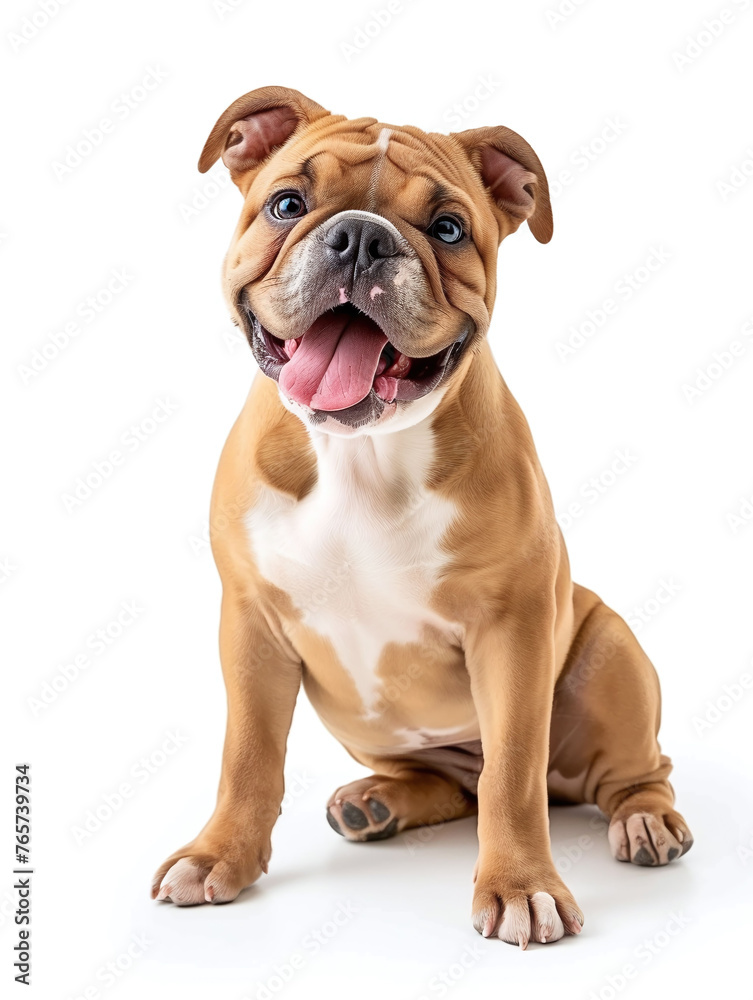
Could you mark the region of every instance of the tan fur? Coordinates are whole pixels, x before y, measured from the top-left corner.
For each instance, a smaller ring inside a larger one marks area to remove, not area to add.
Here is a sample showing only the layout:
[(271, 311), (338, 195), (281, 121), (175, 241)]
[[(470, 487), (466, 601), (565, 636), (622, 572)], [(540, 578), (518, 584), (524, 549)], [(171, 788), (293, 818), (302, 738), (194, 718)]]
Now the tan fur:
[[(441, 542), (447, 560), (426, 607), (438, 625), (426, 628), (420, 641), (384, 647), (376, 673), (384, 693), (368, 714), (348, 668), (287, 593), (260, 575), (249, 544), (248, 515), (269, 488), (299, 504), (316, 488), (319, 472), (311, 439), (302, 422), (282, 404), (275, 382), (259, 374), (221, 456), (212, 502), (212, 547), (222, 580), (221, 657), (228, 697), (228, 725), (217, 809), (196, 839), (172, 855), (155, 875), (154, 894), (181, 903), (231, 899), (268, 867), (271, 833), (282, 799), (285, 743), (300, 683), (323, 721), (354, 757), (375, 770), (375, 776), (338, 789), (330, 801), (330, 821), (354, 840), (479, 812), (480, 850), (475, 879), (474, 926), (520, 945), (579, 932), (584, 918), (552, 863), (548, 834), (547, 799), (595, 803), (613, 820), (609, 840), (618, 859), (661, 864), (688, 850), (693, 838), (673, 805), (669, 763), (657, 744), (661, 697), (655, 671), (625, 623), (591, 592), (571, 583), (568, 558), (528, 426), (499, 372), (484, 337), (494, 301), (497, 246), (522, 220), (492, 199), (478, 170), (484, 142), (517, 157), (534, 178), (536, 206), (528, 220), (540, 240), (552, 234), (544, 170), (528, 144), (507, 129), (488, 129), (449, 138), (363, 119), (348, 121), (283, 88), (267, 88), (240, 99), (217, 123), (201, 161), (205, 170), (221, 155), (236, 120), (288, 103), (299, 125), (282, 148), (232, 175), (246, 200), (225, 264), (225, 290), (231, 312), (239, 323), (239, 293), (244, 289), (263, 324), (278, 329), (296, 321), (280, 282), (301, 240), (329, 214), (354, 208), (382, 214), (411, 242), (423, 267), (426, 282), (409, 322), (395, 333), (401, 350), (413, 357), (427, 357), (452, 340), (463, 317), (471, 317), (477, 331), (430, 418), (436, 450), (424, 487), (453, 505), (456, 515)], [(311, 186), (300, 165), (317, 162), (311, 212), (284, 235), (272, 230), (261, 209), (271, 188), (291, 178)], [(455, 254), (432, 250), (424, 236), (427, 200), (440, 192), (444, 203), (463, 213), (473, 230), (473, 243)], [(400, 478), (384, 486), (385, 518), (405, 516)], [(363, 810), (367, 825), (343, 831), (348, 806)]]

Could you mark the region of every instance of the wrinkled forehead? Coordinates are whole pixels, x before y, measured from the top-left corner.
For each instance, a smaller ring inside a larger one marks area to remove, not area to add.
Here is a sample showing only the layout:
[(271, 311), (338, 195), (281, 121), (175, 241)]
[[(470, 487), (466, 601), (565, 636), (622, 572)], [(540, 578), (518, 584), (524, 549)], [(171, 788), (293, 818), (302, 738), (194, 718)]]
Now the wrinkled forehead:
[(431, 210), (434, 206), (454, 201), (464, 204), (479, 187), (467, 158), (457, 150), (447, 136), (424, 132), (412, 127), (398, 127), (368, 119), (317, 122), (272, 158), (260, 179), (266, 184), (300, 180), (314, 188), (320, 197), (340, 199), (345, 207), (383, 213), (398, 200), (419, 210)]

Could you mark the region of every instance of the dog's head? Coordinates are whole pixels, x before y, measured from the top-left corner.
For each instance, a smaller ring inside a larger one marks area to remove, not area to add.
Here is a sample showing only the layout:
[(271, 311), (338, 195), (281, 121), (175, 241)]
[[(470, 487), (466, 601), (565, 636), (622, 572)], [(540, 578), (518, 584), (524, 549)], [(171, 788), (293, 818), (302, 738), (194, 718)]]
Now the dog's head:
[(341, 434), (392, 429), (414, 423), (433, 410), (453, 380), (460, 379), (489, 324), (496, 286), (496, 255), (500, 241), (526, 220), (538, 241), (547, 242), (553, 232), (547, 180), (536, 153), (519, 135), (504, 127), (481, 128), (448, 135), (385, 125), (372, 118), (350, 120), (330, 113), (295, 90), (269, 86), (252, 92), (233, 103), (218, 120), (202, 152), (199, 169), (206, 172), (221, 156), (246, 201), (224, 267), (225, 292), (235, 320), (244, 328), (261, 371), (278, 382), (282, 402), (310, 426)]

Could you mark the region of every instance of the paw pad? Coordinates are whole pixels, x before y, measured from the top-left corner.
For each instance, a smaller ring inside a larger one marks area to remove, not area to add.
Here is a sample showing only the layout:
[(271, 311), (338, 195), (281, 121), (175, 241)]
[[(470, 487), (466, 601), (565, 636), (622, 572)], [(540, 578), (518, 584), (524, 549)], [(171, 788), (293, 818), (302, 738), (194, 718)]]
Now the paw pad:
[[(360, 790), (349, 797), (347, 788), (341, 790), (333, 802), (328, 806), (326, 815), (329, 825), (338, 833), (350, 841), (362, 842), (386, 839), (395, 835), (398, 831), (398, 817), (393, 817), (390, 808), (377, 798), (365, 796)], [(360, 803), (353, 802), (353, 797)]]

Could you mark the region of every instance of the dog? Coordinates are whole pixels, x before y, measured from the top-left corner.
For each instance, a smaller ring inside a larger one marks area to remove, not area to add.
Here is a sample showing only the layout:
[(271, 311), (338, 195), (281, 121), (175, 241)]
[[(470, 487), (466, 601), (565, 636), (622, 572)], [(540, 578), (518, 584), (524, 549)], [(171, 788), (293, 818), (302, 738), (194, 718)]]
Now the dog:
[(592, 592), (571, 581), (567, 553), (527, 423), (496, 366), (486, 337), (495, 297), (497, 247), (525, 221), (541, 244), (553, 236), (547, 177), (531, 145), (507, 127), (486, 127), (445, 135), (333, 114), (295, 90), (269, 86), (241, 96), (220, 116), (198, 162), (203, 173), (221, 157), (245, 200), (223, 269), (224, 292), (233, 320), (244, 331), (260, 370), (222, 452), (212, 498), (210, 540), (223, 587), (219, 647), (229, 707), (217, 808), (199, 836), (165, 860), (153, 880), (153, 897), (181, 905), (230, 901), (268, 870), (271, 831), (281, 809), (286, 741), (300, 684), (328, 730), (374, 775), (337, 788), (327, 804), (327, 821), (347, 841), (380, 840), (412, 827), (478, 814), (478, 852), (471, 922), (479, 933), (526, 948), (530, 941), (549, 943), (582, 930), (583, 914), (554, 866), (548, 834), (548, 802), (593, 803), (609, 818), (608, 843), (616, 860), (660, 867), (685, 855), (693, 841), (668, 780), (672, 764), (657, 744), (661, 695), (656, 671), (624, 621)]

